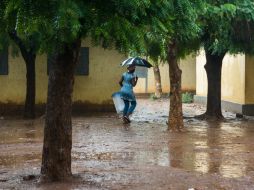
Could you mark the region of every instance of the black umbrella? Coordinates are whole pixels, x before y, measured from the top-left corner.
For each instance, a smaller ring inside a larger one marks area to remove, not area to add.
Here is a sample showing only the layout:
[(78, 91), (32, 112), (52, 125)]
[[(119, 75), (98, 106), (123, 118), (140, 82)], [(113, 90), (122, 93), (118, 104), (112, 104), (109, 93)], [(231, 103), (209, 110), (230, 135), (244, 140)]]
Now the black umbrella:
[(121, 66), (126, 66), (133, 65), (138, 66), (145, 67), (149, 68), (153, 66), (146, 60), (142, 58), (138, 57), (132, 57), (127, 59), (121, 63)]

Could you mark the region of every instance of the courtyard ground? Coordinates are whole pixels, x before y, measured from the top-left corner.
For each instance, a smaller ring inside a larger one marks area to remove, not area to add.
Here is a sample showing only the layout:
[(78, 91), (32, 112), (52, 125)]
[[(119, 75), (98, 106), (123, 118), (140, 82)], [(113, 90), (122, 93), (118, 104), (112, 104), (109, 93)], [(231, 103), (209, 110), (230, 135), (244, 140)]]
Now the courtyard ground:
[(117, 115), (112, 113), (83, 115), (73, 117), (73, 136), (72, 167), (74, 178), (68, 182), (60, 183), (42, 184), (38, 183), (40, 170), (44, 119), (40, 118), (32, 121), (10, 118), (1, 118), (0, 123), (0, 189), (85, 189), (131, 189), (143, 190), (152, 189), (156, 190), (177, 189), (182, 190), (194, 189), (198, 190), (209, 189), (254, 189), (254, 119), (250, 117), (239, 119), (235, 118), (235, 114), (228, 112), (224, 112), (226, 120), (222, 122), (197, 120), (191, 117), (200, 114), (204, 111), (204, 106), (193, 104), (184, 104), (184, 110), (186, 133), (168, 133), (166, 124), (169, 106), (167, 99), (159, 100), (139, 99), (137, 108), (130, 125), (124, 125)]

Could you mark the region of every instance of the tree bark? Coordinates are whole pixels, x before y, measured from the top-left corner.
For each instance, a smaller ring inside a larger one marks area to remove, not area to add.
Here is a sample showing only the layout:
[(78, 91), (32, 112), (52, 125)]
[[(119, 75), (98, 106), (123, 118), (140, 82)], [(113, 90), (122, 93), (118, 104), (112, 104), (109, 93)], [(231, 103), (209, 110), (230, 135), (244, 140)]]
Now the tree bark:
[(159, 67), (158, 62), (155, 62), (154, 66), (153, 67), (155, 82), (155, 97), (160, 98), (161, 98), (162, 94), (161, 78), (160, 71)]
[(206, 64), (204, 67), (206, 71), (208, 83), (207, 102), (207, 108), (205, 114), (202, 115), (203, 118), (208, 119), (223, 119), (223, 117), (221, 107), (221, 80), (222, 62), (225, 55), (225, 53), (219, 54), (221, 55), (213, 54), (207, 50), (206, 51)]
[(36, 87), (36, 82), (35, 63), (36, 55), (34, 42), (31, 40), (28, 49), (25, 45), (21, 38), (18, 37), (16, 30), (9, 32), (9, 35), (12, 40), (16, 43), (19, 48), (26, 65), (26, 95), (24, 111), (23, 116), (27, 119), (34, 119), (36, 115), (35, 112), (35, 107)]
[(35, 112), (35, 104), (36, 90), (35, 86), (36, 82), (35, 73), (35, 61), (36, 55), (34, 54), (30, 54), (28, 53), (26, 58), (24, 58), (26, 63), (26, 85), (26, 96), (24, 112), (24, 118), (30, 119), (34, 119), (36, 115)]
[(181, 76), (182, 72), (178, 65), (177, 60), (177, 45), (174, 41), (168, 45), (168, 61), (169, 67), (170, 87), (170, 109), (169, 114), (168, 129), (171, 131), (182, 131), (184, 127), (183, 120), (182, 105), (181, 84)]
[(60, 53), (56, 53), (55, 60), (53, 64), (52, 69), (49, 75), (48, 92), (47, 104), (46, 109), (46, 115), (44, 133), (44, 139), (42, 159), (41, 174), (41, 179), (44, 181), (59, 181), (64, 180), (72, 176), (71, 169), (71, 160), (72, 138), (72, 121), (71, 117), (72, 109), (72, 96), (74, 81), (74, 72), (75, 68), (79, 55), (81, 43), (80, 39), (74, 43), (70, 45), (65, 44), (63, 51)]

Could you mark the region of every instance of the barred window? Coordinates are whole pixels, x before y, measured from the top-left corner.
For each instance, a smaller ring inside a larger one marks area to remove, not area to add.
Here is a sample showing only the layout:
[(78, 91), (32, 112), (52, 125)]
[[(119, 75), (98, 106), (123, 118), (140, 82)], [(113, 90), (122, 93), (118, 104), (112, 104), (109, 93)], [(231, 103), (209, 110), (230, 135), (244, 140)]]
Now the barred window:
[(0, 53), (0, 75), (8, 75), (8, 50), (6, 50), (1, 52)]

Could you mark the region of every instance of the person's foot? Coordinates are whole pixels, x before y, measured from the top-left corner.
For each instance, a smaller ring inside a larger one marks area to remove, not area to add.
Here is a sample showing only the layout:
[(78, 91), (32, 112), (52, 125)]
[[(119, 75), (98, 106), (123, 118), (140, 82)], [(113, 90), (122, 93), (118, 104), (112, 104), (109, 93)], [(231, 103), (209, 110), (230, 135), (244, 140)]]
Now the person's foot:
[(124, 116), (123, 119), (124, 123), (127, 124), (131, 122), (129, 118), (126, 116)]

